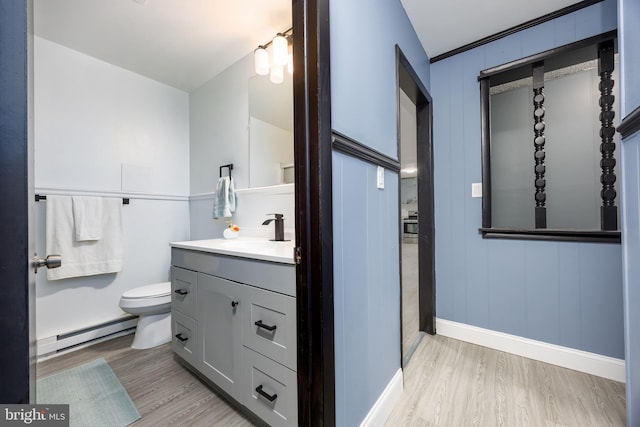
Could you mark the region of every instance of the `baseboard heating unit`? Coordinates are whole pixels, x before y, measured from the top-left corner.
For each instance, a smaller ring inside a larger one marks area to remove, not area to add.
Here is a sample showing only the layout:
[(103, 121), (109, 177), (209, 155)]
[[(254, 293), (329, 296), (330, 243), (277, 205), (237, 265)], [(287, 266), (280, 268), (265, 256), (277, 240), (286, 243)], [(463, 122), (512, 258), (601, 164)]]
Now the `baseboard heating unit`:
[(58, 335), (37, 340), (37, 357), (40, 359), (77, 349), (120, 336), (134, 333), (138, 320), (138, 316), (127, 316), (116, 320)]

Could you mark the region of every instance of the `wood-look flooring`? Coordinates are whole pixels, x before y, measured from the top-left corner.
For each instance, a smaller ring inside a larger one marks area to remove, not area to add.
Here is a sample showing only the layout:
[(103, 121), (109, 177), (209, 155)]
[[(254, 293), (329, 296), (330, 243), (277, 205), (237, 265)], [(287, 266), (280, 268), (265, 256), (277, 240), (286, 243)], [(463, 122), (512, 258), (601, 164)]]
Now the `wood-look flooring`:
[[(425, 335), (404, 371), (404, 394), (385, 425), (389, 427), (420, 426), (466, 427), (505, 426), (512, 427), (543, 426), (600, 427), (625, 425), (625, 391), (624, 384), (444, 337)], [(130, 348), (133, 335), (128, 335), (38, 363), (37, 374), (41, 377), (102, 357), (107, 361), (129, 394), (143, 417), (131, 426), (228, 426), (237, 427), (253, 425), (252, 421), (239, 412), (176, 361), (168, 344), (150, 350), (134, 350)]]
[(134, 335), (127, 335), (38, 363), (36, 375), (40, 378), (101, 357), (107, 361), (136, 406), (142, 418), (130, 425), (134, 427), (159, 426), (198, 426), (235, 427), (254, 426), (252, 422), (204, 384), (175, 360), (169, 344), (146, 350), (134, 350), (130, 348)]
[(443, 426), (447, 427), (468, 426), (502, 426), (517, 427), (566, 426), (585, 427), (624, 426), (626, 421), (624, 384), (533, 360), (444, 337), (425, 335), (404, 371), (404, 394), (385, 425), (389, 427), (406, 426)]
[(403, 242), (401, 246), (402, 250), (402, 274), (402, 353), (403, 357), (409, 353), (417, 342), (419, 337), (419, 311), (418, 288), (418, 244)]

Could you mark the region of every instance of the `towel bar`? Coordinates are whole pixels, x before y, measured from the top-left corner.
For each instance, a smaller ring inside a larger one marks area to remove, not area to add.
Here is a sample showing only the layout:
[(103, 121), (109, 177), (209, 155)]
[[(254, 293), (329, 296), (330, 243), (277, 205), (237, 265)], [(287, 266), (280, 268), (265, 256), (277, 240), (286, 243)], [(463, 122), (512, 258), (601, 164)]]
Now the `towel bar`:
[[(37, 202), (41, 201), (45, 201), (47, 200), (47, 196), (45, 195), (43, 195), (35, 194), (35, 201)], [(125, 205), (131, 204), (130, 203), (130, 199), (128, 198), (123, 198), (122, 200), (122, 204)]]

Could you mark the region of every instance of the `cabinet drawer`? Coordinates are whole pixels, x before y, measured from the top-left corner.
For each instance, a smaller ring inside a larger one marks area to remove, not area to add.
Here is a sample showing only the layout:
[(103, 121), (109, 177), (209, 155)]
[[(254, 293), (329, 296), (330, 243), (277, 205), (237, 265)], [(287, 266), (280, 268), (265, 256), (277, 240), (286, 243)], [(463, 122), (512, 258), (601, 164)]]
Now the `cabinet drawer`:
[(245, 347), (243, 351), (243, 403), (250, 410), (271, 426), (297, 426), (297, 377), (295, 372)]
[(191, 317), (196, 317), (197, 285), (197, 272), (176, 267), (172, 267), (172, 279), (171, 283), (172, 297), (172, 308), (176, 309), (185, 314)]
[(296, 360), (296, 302), (295, 298), (253, 287), (247, 286), (247, 295), (243, 309), (243, 344), (283, 365), (295, 371), (297, 367)]
[(181, 312), (172, 311), (172, 341), (171, 345), (174, 352), (180, 356), (186, 361), (194, 365), (196, 358), (197, 340), (198, 336), (197, 331), (197, 323), (192, 319), (180, 313)]

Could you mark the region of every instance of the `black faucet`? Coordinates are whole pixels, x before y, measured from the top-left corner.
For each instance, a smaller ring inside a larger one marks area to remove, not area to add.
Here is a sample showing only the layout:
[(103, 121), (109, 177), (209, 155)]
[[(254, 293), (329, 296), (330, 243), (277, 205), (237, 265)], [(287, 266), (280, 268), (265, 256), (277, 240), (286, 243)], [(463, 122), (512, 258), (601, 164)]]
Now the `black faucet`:
[(270, 222), (275, 221), (275, 237), (274, 241), (284, 241), (284, 219), (283, 214), (279, 214), (268, 214), (271, 215), (275, 215), (275, 218), (268, 219), (263, 222), (262, 225), (268, 225)]

